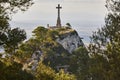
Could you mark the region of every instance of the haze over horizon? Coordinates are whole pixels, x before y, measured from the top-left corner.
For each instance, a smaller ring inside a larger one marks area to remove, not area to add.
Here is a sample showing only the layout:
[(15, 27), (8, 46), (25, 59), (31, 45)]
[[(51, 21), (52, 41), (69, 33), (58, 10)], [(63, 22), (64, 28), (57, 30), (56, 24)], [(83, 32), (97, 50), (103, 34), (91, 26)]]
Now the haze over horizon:
[(41, 26), (47, 26), (47, 24), (52, 25), (50, 26), (56, 25), (57, 15), (56, 5), (61, 4), (62, 7), (61, 12), (61, 21), (62, 25), (66, 25), (64, 24), (69, 23), (71, 24), (73, 29), (77, 30), (79, 36), (84, 38), (83, 41), (86, 44), (90, 43), (89, 42), (89, 36), (91, 36), (93, 31), (97, 31), (96, 30), (104, 25), (104, 19), (107, 12), (106, 8), (105, 7), (105, 0), (34, 0), (35, 2), (36, 3), (27, 10), (28, 11), (22, 12), (19, 11), (17, 14), (13, 15), (12, 21), (10, 23), (12, 28), (13, 27), (19, 27), (26, 30), (28, 38), (32, 36), (32, 32), (36, 27)]

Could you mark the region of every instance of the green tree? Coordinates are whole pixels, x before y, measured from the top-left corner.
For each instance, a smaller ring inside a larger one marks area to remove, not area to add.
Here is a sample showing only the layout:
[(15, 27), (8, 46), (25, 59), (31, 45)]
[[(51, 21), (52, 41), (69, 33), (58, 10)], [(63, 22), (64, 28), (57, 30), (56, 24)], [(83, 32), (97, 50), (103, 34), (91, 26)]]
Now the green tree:
[[(3, 45), (4, 45), (7, 50), (7, 51), (11, 51), (8, 53), (14, 53), (16, 48), (17, 46), (18, 48), (18, 44), (26, 38), (26, 32), (25, 34), (24, 30), (20, 30), (19, 28), (11, 29), (9, 23), (9, 22), (11, 19), (12, 14), (16, 13), (17, 11), (18, 13), (18, 10), (24, 11), (28, 9), (30, 5), (31, 6), (33, 4), (32, 0), (0, 0), (0, 46)], [(27, 73), (27, 72), (22, 70), (22, 64), (15, 62), (9, 58), (11, 56), (7, 57), (3, 59), (0, 56), (0, 65), (1, 67), (0, 72), (0, 76), (1, 80), (33, 80), (33, 78), (31, 74)]]
[(22, 64), (12, 61), (8, 58), (2, 58), (4, 59), (0, 59), (0, 67), (1, 65), (0, 72), (0, 76), (1, 80), (33, 80), (34, 78), (34, 76), (26, 71), (24, 70), (22, 70)]
[(70, 67), (70, 71), (74, 74), (76, 75), (78, 80), (89, 80), (89, 57), (87, 49), (84, 47), (79, 47), (78, 49), (74, 51), (71, 58)]
[(106, 0), (106, 5), (109, 11), (110, 11), (105, 19), (105, 26), (100, 29), (96, 32), (94, 32), (91, 38), (91, 43), (89, 47), (89, 50), (91, 54), (91, 58), (90, 62), (91, 62), (90, 68), (91, 78), (94, 80), (115, 80), (113, 79), (119, 80), (120, 78), (119, 79), (120, 71), (119, 73), (120, 69), (119, 65), (120, 59), (120, 24), (119, 26), (120, 20), (120, 1), (118, 0)]
[(10, 27), (9, 28), (9, 23), (11, 15), (11, 14), (15, 13), (19, 10), (25, 11), (25, 10), (29, 8), (29, 5), (30, 7), (33, 3), (32, 0), (16, 0), (18, 1), (12, 0), (0, 0), (0, 24), (1, 22), (0, 27), (0, 45), (6, 44), (4, 43), (8, 40), (7, 33), (8, 35), (8, 31)]
[(106, 0), (106, 6), (109, 11), (116, 12), (120, 12), (120, 7), (119, 9), (120, 5), (120, 4), (119, 0)]
[(6, 36), (8, 36), (8, 40), (6, 42), (4, 46), (6, 52), (10, 54), (15, 54), (15, 50), (18, 49), (18, 45), (23, 41), (26, 39), (26, 32), (25, 31), (18, 28), (14, 28), (14, 29), (8, 31), (8, 35)]
[(34, 75), (36, 75), (36, 79), (39, 80), (54, 80), (55, 75), (55, 71), (51, 68), (47, 66), (46, 66), (41, 62), (40, 62), (36, 70), (36, 74)]
[(72, 27), (70, 23), (66, 23), (67, 27)]
[(49, 66), (45, 66), (42, 62), (39, 62), (38, 66), (35, 73), (36, 77), (37, 80), (76, 80), (75, 76), (71, 74), (63, 72), (65, 71), (63, 70), (61, 70), (57, 73), (51, 68)]
[(34, 39), (32, 38), (30, 39), (24, 43), (21, 44), (15, 54), (15, 55), (18, 59), (19, 61), (23, 63), (27, 61), (25, 60), (29, 60), (27, 59), (31, 58), (32, 54), (36, 51), (41, 50), (41, 45), (42, 47), (40, 40), (38, 39)]
[(74, 75), (67, 73), (63, 72), (65, 71), (61, 69), (59, 72), (60, 73), (57, 73), (54, 80), (76, 80), (76, 77)]
[(57, 39), (59, 35), (58, 31), (54, 30), (48, 30), (47, 35), (48, 35), (47, 38), (51, 40), (56, 40)]
[(46, 36), (48, 29), (45, 28), (41, 26), (37, 27), (32, 33), (35, 35), (32, 35), (36, 37), (35, 38), (40, 40), (41, 41), (45, 40), (46, 38)]

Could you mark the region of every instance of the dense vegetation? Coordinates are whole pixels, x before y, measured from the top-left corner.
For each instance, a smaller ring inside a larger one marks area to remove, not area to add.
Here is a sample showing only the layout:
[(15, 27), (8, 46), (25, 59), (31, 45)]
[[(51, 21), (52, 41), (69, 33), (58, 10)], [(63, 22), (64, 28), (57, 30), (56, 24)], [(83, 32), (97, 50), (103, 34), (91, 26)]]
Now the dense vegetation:
[(120, 61), (120, 1), (118, 0), (107, 0), (106, 3), (107, 3), (106, 6), (109, 11), (109, 12), (105, 19), (105, 26), (100, 29), (96, 32), (94, 32), (91, 38), (91, 43), (89, 47), (89, 50), (91, 54), (90, 57), (91, 55), (91, 59), (90, 70), (91, 76), (93, 80), (118, 80), (120, 79), (119, 74), (120, 76), (120, 69), (119, 65)]
[[(69, 52), (63, 48), (64, 47), (55, 41), (58, 37), (62, 38), (62, 34), (63, 35), (69, 32), (73, 34), (76, 32), (70, 28), (72, 26), (68, 23), (66, 24), (67, 26), (66, 28), (52, 29), (48, 29), (40, 26), (33, 30), (33, 37), (28, 40), (24, 42), (22, 42), (26, 39), (26, 35), (25, 31), (18, 28), (11, 29), (9, 25), (10, 17), (11, 15), (19, 10), (23, 11), (33, 4), (32, 0), (18, 0), (16, 1), (12, 0), (6, 1), (8, 0), (1, 0), (0, 3), (0, 45), (4, 47), (5, 51), (3, 54), (5, 55), (5, 59), (1, 53), (0, 58), (0, 79), (3, 80), (77, 80), (120, 80), (120, 49), (120, 1), (116, 0), (106, 0), (106, 6), (109, 11), (109, 12), (105, 19), (105, 24), (102, 28), (92, 34), (91, 38), (91, 42), (88, 48), (80, 47), (77, 49), (71, 54), (69, 54)], [(30, 61), (33, 54), (38, 54), (38, 51), (39, 52), (43, 53), (39, 56), (39, 61), (35, 70), (32, 70), (31, 65), (30, 65), (26, 68), (31, 68), (26, 70), (23, 66)], [(69, 65), (67, 72), (63, 69), (59, 70), (58, 71), (56, 67), (60, 65)]]
[[(31, 55), (30, 46), (29, 47), (25, 45), (29, 45), (29, 42), (31, 42), (36, 39), (31, 39), (25, 44), (20, 44), (26, 39), (26, 35), (25, 31), (20, 29), (21, 28), (17, 28), (11, 29), (10, 25), (9, 27), (9, 22), (11, 19), (11, 15), (17, 12), (18, 12), (18, 10), (24, 11), (28, 9), (33, 3), (33, 1), (31, 0), (16, 0), (18, 1), (12, 0), (1, 0), (0, 3), (0, 46), (3, 46), (5, 50), (4, 54), (5, 58), (4, 59), (1, 53), (0, 60), (0, 68), (1, 66), (0, 72), (0, 76), (1, 80), (41, 80), (43, 78), (44, 80), (48, 80), (49, 78), (49, 77), (53, 76), (52, 80), (54, 79), (56, 80), (60, 80), (60, 78), (64, 78), (66, 80), (73, 80), (76, 78), (73, 75), (67, 74), (62, 71), (61, 71), (58, 73), (55, 72), (55, 71), (41, 63), (39, 67), (37, 68), (36, 72), (32, 73), (34, 72), (27, 71), (22, 69), (23, 67), (23, 62), (21, 62), (22, 59), (20, 59), (21, 57), (22, 56), (23, 60), (27, 59), (28, 56)], [(28, 52), (29, 50), (28, 54), (22, 55), (19, 55), (21, 48), (22, 45), (25, 50), (28, 49), (29, 49)], [(45, 48), (49, 48), (50, 45), (57, 45), (55, 42), (51, 41), (49, 44), (49, 42), (45, 42), (45, 44), (43, 44), (47, 47)], [(40, 39), (41, 42), (44, 42), (43, 39), (44, 37), (41, 36), (37, 39)], [(64, 49), (59, 46), (60, 45), (56, 46), (56, 49)], [(46, 54), (48, 54), (48, 50), (49, 51), (53, 52), (50, 49), (47, 49)], [(38, 48), (37, 47), (36, 45), (34, 46), (33, 44), (33, 48), (31, 47), (34, 52), (34, 47)], [(32, 43), (35, 44), (42, 44), (38, 42), (39, 43)], [(51, 34), (50, 32), (50, 36), (55, 37)], [(37, 38), (37, 32), (35, 31)], [(43, 76), (45, 77), (40, 77), (38, 76)], [(41, 69), (42, 66), (42, 71)], [(39, 31), (38, 33), (40, 33)], [(32, 45), (31, 43), (30, 45)], [(51, 46), (53, 47), (55, 46)], [(53, 74), (50, 74), (51, 73)], [(38, 75), (35, 75), (36, 74)]]

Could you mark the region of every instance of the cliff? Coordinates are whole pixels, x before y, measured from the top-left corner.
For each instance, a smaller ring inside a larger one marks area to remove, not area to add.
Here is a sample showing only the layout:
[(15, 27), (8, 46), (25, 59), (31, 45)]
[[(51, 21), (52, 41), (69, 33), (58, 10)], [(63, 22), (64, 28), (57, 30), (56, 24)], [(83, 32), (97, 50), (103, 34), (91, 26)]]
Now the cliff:
[(76, 49), (81, 46), (84, 46), (84, 44), (76, 31), (70, 28), (69, 29), (65, 29), (67, 30), (63, 32), (65, 33), (60, 32), (59, 31), (60, 35), (56, 40), (59, 44), (61, 44), (64, 48), (65, 49), (70, 53), (71, 53)]
[[(35, 37), (31, 40), (26, 41), (25, 45), (29, 45), (27, 49), (30, 47), (29, 52), (31, 52), (31, 56), (26, 65), (24, 65), (24, 68), (28, 68), (30, 66), (31, 69), (34, 70), (35, 70), (39, 62), (40, 61), (42, 60), (45, 65), (49, 65), (51, 67), (56, 70), (58, 66), (63, 65), (69, 65), (70, 55), (72, 55), (73, 50), (74, 51), (81, 46), (85, 46), (84, 45), (82, 41), (77, 32), (73, 29), (68, 27), (60, 28), (50, 28), (50, 29), (42, 27), (40, 27), (36, 28), (33, 32), (35, 35)], [(28, 50), (24, 51), (22, 51), (26, 53), (27, 51)]]

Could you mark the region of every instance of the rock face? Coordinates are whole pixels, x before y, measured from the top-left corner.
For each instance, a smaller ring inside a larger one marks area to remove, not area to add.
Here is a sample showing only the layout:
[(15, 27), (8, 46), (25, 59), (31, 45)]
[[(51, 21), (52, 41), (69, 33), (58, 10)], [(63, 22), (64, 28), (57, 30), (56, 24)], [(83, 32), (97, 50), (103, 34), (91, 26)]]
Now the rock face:
[(39, 49), (38, 51), (34, 52), (30, 60), (26, 62), (28, 63), (24, 64), (23, 69), (23, 70), (26, 69), (27, 70), (31, 70), (35, 71), (37, 66), (38, 66), (39, 61), (42, 60), (42, 54), (43, 54)]
[[(67, 56), (70, 52), (72, 55), (73, 50), (74, 51), (81, 46), (85, 47), (84, 46), (84, 44), (78, 34), (74, 29), (68, 28), (62, 28), (64, 29), (60, 28), (61, 29), (57, 28), (59, 29), (49, 29), (50, 31), (54, 31), (54, 30), (60, 33), (58, 34), (57, 35), (54, 40), (54, 43), (56, 43), (53, 48), (53, 45), (49, 46), (46, 47), (48, 47), (48, 51), (49, 55), (50, 56), (44, 57), (44, 51), (40, 50), (35, 51), (32, 55), (31, 59), (28, 61), (27, 62), (24, 66), (23, 69), (25, 69), (30, 70), (30, 69), (34, 71), (38, 65), (39, 61), (44, 61), (46, 63), (50, 62), (52, 67), (55, 68), (57, 67), (58, 70), (58, 67), (66, 67), (66, 65), (67, 65), (69, 61), (69, 57)], [(52, 53), (54, 54), (51, 54), (50, 50), (51, 50), (52, 50)], [(51, 49), (49, 50), (49, 47)], [(55, 35), (54, 33), (53, 35)], [(47, 52), (47, 49), (46, 50)]]
[(84, 44), (78, 34), (75, 30), (72, 30), (72, 31), (64, 33), (65, 34), (59, 35), (61, 36), (57, 38), (56, 41), (60, 44), (70, 53), (71, 53), (76, 49), (81, 46), (84, 46)]

